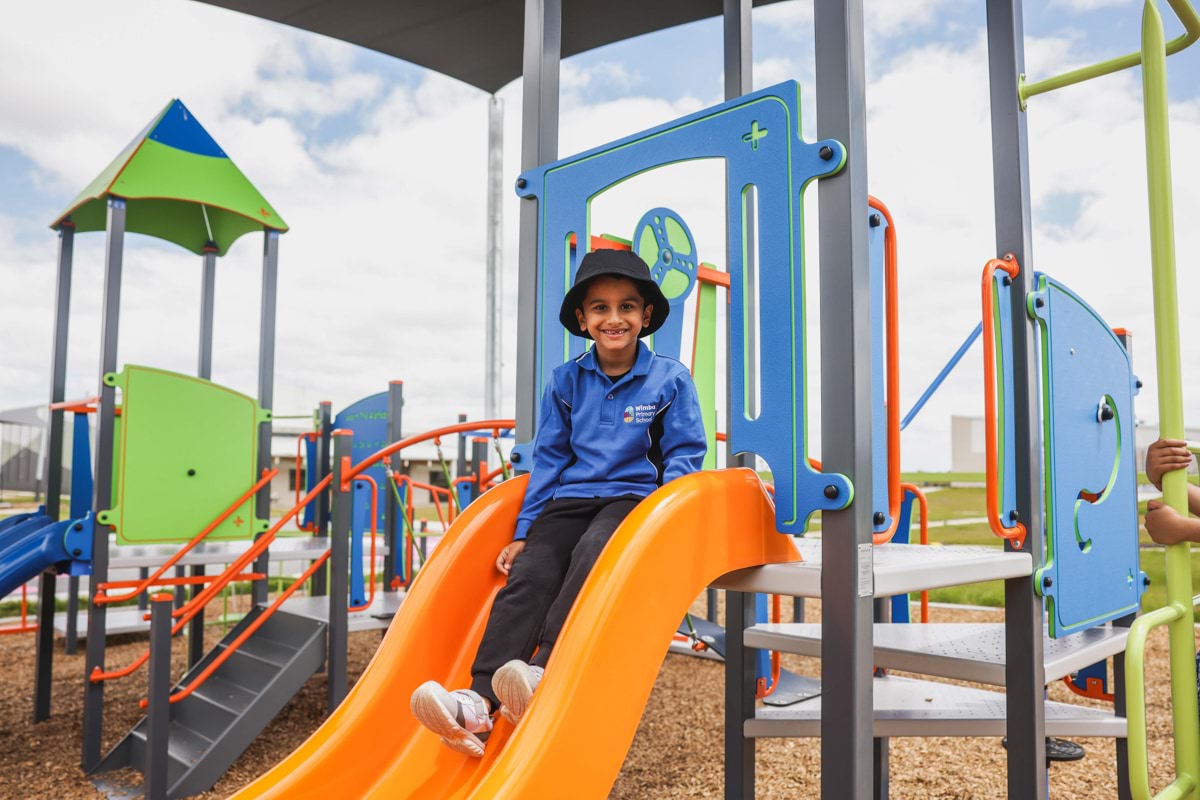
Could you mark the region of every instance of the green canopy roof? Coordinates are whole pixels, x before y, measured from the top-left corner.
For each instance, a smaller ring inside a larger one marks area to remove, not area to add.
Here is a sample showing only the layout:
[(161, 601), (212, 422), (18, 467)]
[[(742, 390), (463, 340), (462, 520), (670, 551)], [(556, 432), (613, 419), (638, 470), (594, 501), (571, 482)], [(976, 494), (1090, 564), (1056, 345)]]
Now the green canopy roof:
[(126, 229), (170, 241), (200, 255), (211, 245), (222, 256), (241, 235), (267, 228), (282, 232), (289, 229), (280, 216), (234, 164), (180, 100), (174, 98), (153, 120), (75, 199), (50, 227), (56, 230), (68, 220), (80, 232), (105, 230), (106, 224), (106, 200), (111, 195), (127, 200)]

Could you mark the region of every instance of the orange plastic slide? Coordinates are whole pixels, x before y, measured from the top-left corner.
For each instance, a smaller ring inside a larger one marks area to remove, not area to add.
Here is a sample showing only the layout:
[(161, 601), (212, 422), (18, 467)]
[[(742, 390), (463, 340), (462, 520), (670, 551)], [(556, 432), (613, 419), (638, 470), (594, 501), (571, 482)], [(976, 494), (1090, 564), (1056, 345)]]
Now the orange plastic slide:
[(531, 705), (517, 730), (499, 719), (482, 760), (452, 752), (414, 722), (409, 710), (410, 693), (425, 680), (434, 679), (449, 687), (468, 686), (472, 661), (492, 600), (504, 581), (493, 565), (499, 550), (510, 540), (524, 491), (525, 478), (504, 482), (467, 508), (420, 572), (371, 664), (336, 712), (297, 751), (235, 797), (331, 800), (338, 798), (605, 798), (617, 776), (676, 627), (699, 592), (721, 575), (734, 569), (800, 558), (789, 538), (775, 532), (773, 507), (757, 475), (747, 468), (693, 474), (673, 481), (640, 503), (614, 534), (577, 599)]

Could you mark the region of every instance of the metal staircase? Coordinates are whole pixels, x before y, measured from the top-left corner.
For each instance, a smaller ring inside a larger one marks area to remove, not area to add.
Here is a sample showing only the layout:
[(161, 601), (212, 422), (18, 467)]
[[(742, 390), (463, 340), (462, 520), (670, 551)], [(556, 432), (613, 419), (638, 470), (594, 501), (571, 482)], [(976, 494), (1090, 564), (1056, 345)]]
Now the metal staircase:
[[(326, 622), (277, 610), (194, 693), (171, 705), (167, 769), (169, 798), (187, 797), (209, 790), (315, 672), (323, 667), (326, 654)], [(141, 771), (145, 762), (147, 718), (143, 717), (128, 735), (106, 755), (96, 772), (107, 772), (130, 766)], [(189, 684), (265, 610), (257, 606), (180, 681), (175, 691)]]

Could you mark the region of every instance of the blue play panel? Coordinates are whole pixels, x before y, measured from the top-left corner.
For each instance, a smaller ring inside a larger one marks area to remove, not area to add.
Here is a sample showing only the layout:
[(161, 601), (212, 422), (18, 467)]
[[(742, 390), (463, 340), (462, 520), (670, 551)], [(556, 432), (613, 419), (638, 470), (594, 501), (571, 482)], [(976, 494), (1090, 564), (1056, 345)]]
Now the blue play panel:
[[(590, 241), (590, 204), (598, 195), (627, 179), (659, 167), (696, 159), (721, 158), (726, 166), (726, 203), (730, 278), (731, 406), (730, 448), (735, 453), (753, 452), (767, 461), (776, 483), (776, 527), (783, 533), (803, 533), (809, 516), (816, 511), (842, 509), (853, 499), (852, 487), (844, 475), (818, 473), (807, 464), (805, 390), (805, 311), (802, 215), (803, 188), (812, 180), (839, 172), (845, 157), (844, 147), (833, 139), (810, 144), (801, 139), (799, 85), (790, 80), (522, 174), (517, 181), (517, 193), (528, 202), (538, 202), (539, 224), (537, 317), (540, 331), (536, 369), (538, 385), (543, 387), (554, 367), (583, 352), (584, 340), (567, 334), (558, 322), (558, 307), (573, 281), (576, 264), (570, 241)], [(749, 284), (746, 236), (751, 195), (756, 196), (758, 295), (785, 302), (760, 303), (758, 354), (750, 353)], [(696, 259), (678, 246), (689, 237), (673, 237), (665, 230), (648, 232), (658, 252), (693, 263)], [(750, 364), (756, 364), (760, 382), (757, 413), (749, 406)]]
[(1042, 593), (1048, 600), (1051, 636), (1061, 636), (1137, 612), (1145, 584), (1139, 561), (1133, 403), (1136, 383), (1127, 351), (1099, 314), (1066, 287), (1041, 273), (1034, 273), (1037, 289), (1028, 296), (1029, 312), (1040, 322), (1047, 505), (1046, 564), (1037, 572)]

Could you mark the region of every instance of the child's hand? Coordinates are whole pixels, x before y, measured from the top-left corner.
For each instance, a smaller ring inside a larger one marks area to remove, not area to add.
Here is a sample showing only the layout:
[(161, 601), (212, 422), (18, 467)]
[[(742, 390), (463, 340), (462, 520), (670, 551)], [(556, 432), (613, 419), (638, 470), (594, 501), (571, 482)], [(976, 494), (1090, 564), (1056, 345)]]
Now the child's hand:
[(1150, 537), (1157, 543), (1165, 545), (1175, 544), (1189, 539), (1189, 521), (1182, 516), (1173, 508), (1158, 500), (1149, 500), (1145, 520), (1145, 526)]
[(1159, 439), (1149, 446), (1146, 457), (1146, 471), (1147, 479), (1157, 488), (1161, 491), (1161, 481), (1164, 473), (1172, 470), (1189, 468), (1191, 461), (1192, 455), (1186, 448), (1186, 442), (1181, 440), (1165, 439)]
[(497, 569), (504, 574), (508, 575), (515, 560), (520, 553), (524, 549), (525, 543), (524, 539), (515, 540), (501, 550), (496, 562)]

